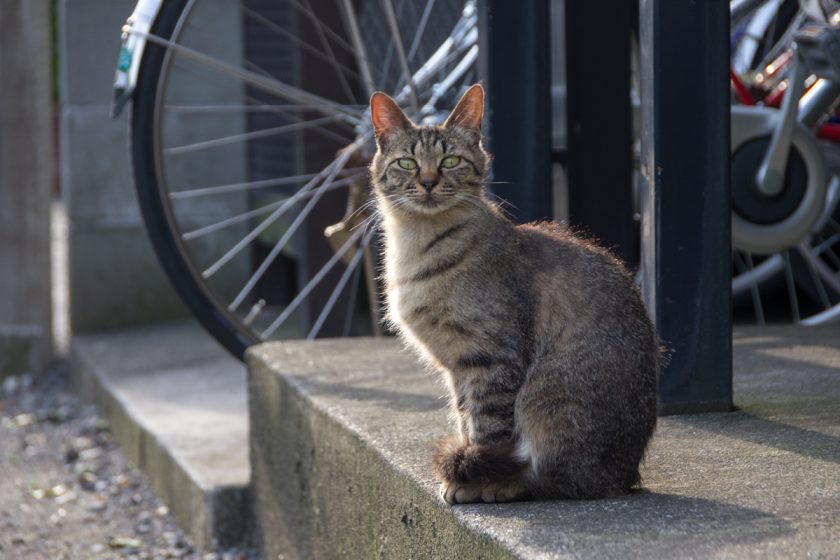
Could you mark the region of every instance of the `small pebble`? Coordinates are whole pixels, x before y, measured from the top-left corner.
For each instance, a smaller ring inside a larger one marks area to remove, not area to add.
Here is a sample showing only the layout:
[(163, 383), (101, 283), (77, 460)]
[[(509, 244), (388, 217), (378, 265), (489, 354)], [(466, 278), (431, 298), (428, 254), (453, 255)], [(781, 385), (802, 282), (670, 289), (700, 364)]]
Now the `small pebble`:
[(107, 500), (103, 497), (97, 496), (97, 500), (87, 507), (92, 511), (97, 512), (103, 511), (107, 506)]
[(29, 413), (24, 413), (16, 416), (13, 419), (15, 426), (19, 428), (28, 426), (32, 424), (35, 419), (34, 415)]
[(2, 391), (2, 396), (11, 396), (17, 393), (19, 386), (19, 382), (17, 376), (10, 376), (3, 380)]
[(102, 455), (103, 451), (100, 447), (92, 447), (78, 452), (78, 455), (82, 460), (89, 461), (99, 458)]
[(71, 447), (65, 453), (64, 459), (66, 464), (73, 463), (79, 458), (79, 453), (75, 448)]
[(49, 421), (55, 424), (62, 424), (71, 418), (72, 412), (69, 407), (65, 406), (59, 406), (48, 411), (46, 418)]
[(78, 480), (80, 485), (84, 490), (89, 491), (94, 491), (97, 481), (97, 477), (93, 472), (89, 471), (82, 471), (78, 476)]
[(116, 537), (109, 542), (109, 546), (112, 548), (138, 548), (143, 545), (140, 540), (132, 538), (126, 537)]
[(63, 505), (76, 500), (78, 497), (76, 493), (72, 491), (70, 491), (57, 497), (54, 502), (59, 505)]

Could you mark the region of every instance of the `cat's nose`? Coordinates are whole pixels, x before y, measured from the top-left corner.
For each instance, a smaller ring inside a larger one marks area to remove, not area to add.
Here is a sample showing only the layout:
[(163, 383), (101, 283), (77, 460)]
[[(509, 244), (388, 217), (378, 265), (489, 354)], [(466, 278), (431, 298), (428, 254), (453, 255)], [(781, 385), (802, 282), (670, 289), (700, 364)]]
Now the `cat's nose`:
[(432, 190), (437, 183), (437, 177), (432, 177), (428, 178), (421, 178), (419, 182), (428, 193), (431, 193)]

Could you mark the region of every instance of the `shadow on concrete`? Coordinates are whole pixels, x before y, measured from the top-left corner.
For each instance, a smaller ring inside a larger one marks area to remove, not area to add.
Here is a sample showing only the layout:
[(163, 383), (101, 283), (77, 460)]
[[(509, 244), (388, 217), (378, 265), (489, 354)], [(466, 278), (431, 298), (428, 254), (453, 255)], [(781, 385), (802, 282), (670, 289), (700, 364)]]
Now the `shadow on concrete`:
[(328, 396), (374, 403), (385, 408), (396, 410), (409, 410), (417, 412), (425, 412), (444, 409), (447, 405), (446, 400), (425, 394), (384, 388), (362, 387), (347, 383), (322, 381), (312, 377), (300, 378), (305, 391), (315, 396)]
[(518, 520), (519, 540), (549, 550), (560, 542), (568, 541), (576, 543), (576, 553), (585, 552), (588, 543), (602, 551), (609, 548), (609, 542), (621, 543), (625, 548), (630, 541), (639, 540), (638, 553), (656, 554), (657, 549), (661, 554), (667, 549), (673, 554), (680, 552), (687, 557), (695, 555), (701, 548), (704, 552), (729, 546), (751, 544), (795, 533), (796, 529), (784, 518), (759, 510), (706, 499), (642, 490), (619, 499), (584, 501), (563, 501), (456, 506), (455, 510), (480, 516), (489, 525), (502, 521), (507, 528), (513, 526), (509, 521)]
[(840, 437), (832, 434), (840, 434), (840, 329), (835, 326), (813, 328), (771, 327), (763, 330), (749, 329), (735, 337), (734, 359), (736, 368), (735, 385), (735, 401), (740, 410), (733, 414), (674, 418), (678, 423), (752, 443), (775, 448), (818, 460), (840, 463)]
[[(840, 464), (840, 437), (835, 436), (769, 419), (744, 411), (738, 411), (727, 415), (725, 419), (719, 420), (701, 416), (676, 417), (672, 420), (676, 423), (752, 443), (770, 447), (811, 458)], [(824, 423), (821, 416), (819, 422)]]

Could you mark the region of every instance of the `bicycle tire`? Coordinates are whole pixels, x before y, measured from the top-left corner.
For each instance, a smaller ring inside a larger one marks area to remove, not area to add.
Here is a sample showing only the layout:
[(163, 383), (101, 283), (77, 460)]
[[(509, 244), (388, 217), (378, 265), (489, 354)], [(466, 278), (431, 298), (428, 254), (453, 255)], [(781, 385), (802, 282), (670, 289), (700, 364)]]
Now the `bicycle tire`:
[[(215, 299), (198, 279), (201, 275), (193, 268), (180, 243), (167, 220), (168, 203), (159, 187), (153, 143), (153, 125), (154, 97), (156, 96), (166, 49), (160, 45), (149, 43), (145, 48), (139, 70), (130, 116), (130, 147), (136, 194), (147, 233), (160, 263), (177, 293), (190, 312), (217, 341), (238, 359), (243, 360), (246, 348), (258, 342), (257, 338), (248, 336), (247, 332), (236, 326), (236, 319), (225, 312), (223, 304)], [(150, 31), (154, 35), (170, 38), (186, 5), (186, 0), (171, 0), (162, 4), (161, 9)]]
[[(163, 140), (156, 140), (156, 126), (163, 130), (165, 122), (156, 122), (157, 102), (164, 104), (172, 67), (172, 50), (149, 41), (142, 58), (130, 118), (130, 145), (137, 198), (150, 240), (164, 271), (188, 309), (206, 330), (237, 358), (242, 359), (248, 347), (265, 339), (242, 315), (244, 311), (228, 304), (202, 277), (202, 266), (195, 263), (186, 244), (186, 238), (179, 229), (175, 210), (170, 196), (175, 192), (167, 182), (171, 180), (163, 169)], [(178, 0), (164, 3), (150, 31), (153, 35), (176, 42), (181, 26), (179, 22), (188, 24), (198, 2)], [(366, 236), (357, 238), (361, 244), (355, 253), (367, 251), (365, 243)], [(350, 323), (349, 307), (346, 324)], [(456, 59), (449, 64), (455, 64), (460, 59)]]

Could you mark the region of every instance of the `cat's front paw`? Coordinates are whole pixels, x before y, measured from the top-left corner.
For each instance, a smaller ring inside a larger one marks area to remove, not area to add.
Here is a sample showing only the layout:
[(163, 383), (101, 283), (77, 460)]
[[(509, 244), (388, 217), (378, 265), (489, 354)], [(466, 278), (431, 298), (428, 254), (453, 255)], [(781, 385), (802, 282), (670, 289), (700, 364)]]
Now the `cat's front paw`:
[(520, 482), (516, 482), (493, 483), (484, 486), (481, 490), (481, 501), (488, 503), (500, 503), (527, 500), (530, 498), (527, 488)]
[(478, 485), (467, 484), (456, 482), (446, 482), (440, 485), (440, 496), (449, 505), (473, 503), (482, 501), (482, 486)]

